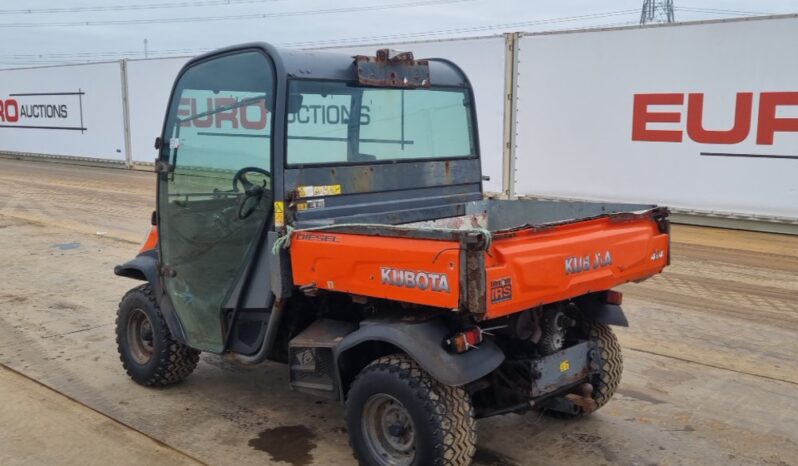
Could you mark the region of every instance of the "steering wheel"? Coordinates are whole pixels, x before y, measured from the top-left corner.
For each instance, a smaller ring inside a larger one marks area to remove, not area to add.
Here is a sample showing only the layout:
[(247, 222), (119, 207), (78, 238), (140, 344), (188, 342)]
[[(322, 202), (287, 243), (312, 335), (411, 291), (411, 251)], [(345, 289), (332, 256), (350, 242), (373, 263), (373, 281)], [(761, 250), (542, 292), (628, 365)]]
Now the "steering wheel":
[(232, 179), (233, 191), (238, 192), (238, 182), (243, 186), (244, 193), (239, 202), (238, 213), (238, 218), (242, 220), (246, 219), (256, 210), (262, 199), (263, 195), (266, 191), (266, 182), (264, 181), (263, 185), (257, 185), (251, 182), (247, 179), (246, 174), (252, 172), (261, 174), (271, 179), (271, 174), (267, 170), (257, 167), (244, 167), (237, 171)]

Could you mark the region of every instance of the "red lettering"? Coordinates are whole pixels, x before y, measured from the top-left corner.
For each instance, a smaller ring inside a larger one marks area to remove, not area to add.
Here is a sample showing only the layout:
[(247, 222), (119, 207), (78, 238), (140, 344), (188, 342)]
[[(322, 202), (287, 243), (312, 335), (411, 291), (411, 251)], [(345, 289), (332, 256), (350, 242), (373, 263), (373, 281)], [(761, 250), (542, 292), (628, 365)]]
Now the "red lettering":
[[(209, 98), (205, 99), (206, 109), (198, 109), (197, 98), (180, 98), (176, 115), (181, 119), (188, 120), (182, 122), (180, 126), (193, 126), (197, 128), (209, 128), (215, 125), (216, 128), (221, 128), (224, 121), (230, 122), (232, 129), (239, 129), (239, 120), (242, 127), (246, 129), (257, 130), (265, 128), (267, 123), (268, 111), (262, 101), (239, 108), (231, 108), (225, 111), (213, 112), (223, 107), (235, 106), (239, 102), (233, 98), (226, 97), (217, 99)], [(209, 113), (201, 118), (196, 116)]]
[(745, 140), (750, 132), (752, 111), (753, 93), (738, 93), (736, 99), (734, 126), (729, 130), (707, 130), (703, 128), (704, 93), (689, 93), (688, 100), (687, 131), (689, 138), (698, 143), (715, 144), (737, 144)]
[(684, 101), (684, 94), (669, 93), (671, 94), (636, 94), (634, 97), (632, 141), (678, 142), (682, 141), (682, 130), (654, 130), (648, 129), (648, 123), (679, 123), (681, 120), (681, 113), (675, 112), (650, 112), (648, 107), (652, 105), (683, 105)]
[(775, 132), (798, 132), (798, 118), (778, 118), (776, 115), (778, 107), (788, 105), (798, 105), (798, 92), (763, 92), (760, 97), (759, 116), (757, 135), (757, 144), (762, 145), (773, 145)]
[[(267, 110), (265, 109), (265, 105), (263, 101), (259, 101), (258, 103), (242, 107), (239, 112), (241, 123), (244, 129), (259, 130), (265, 128), (267, 120)], [(248, 115), (248, 109), (255, 108), (258, 112), (258, 120), (249, 120)]]
[[(215, 123), (215, 128), (222, 128), (222, 121), (230, 121), (233, 129), (238, 129), (237, 108), (233, 108), (228, 110), (215, 113), (216, 118)], [(232, 98), (215, 98), (215, 108), (231, 106), (238, 102)]]
[(0, 100), (0, 121), (3, 121), (13, 123), (18, 122), (19, 118), (19, 109), (18, 102), (14, 99), (6, 99), (3, 106), (3, 100)]

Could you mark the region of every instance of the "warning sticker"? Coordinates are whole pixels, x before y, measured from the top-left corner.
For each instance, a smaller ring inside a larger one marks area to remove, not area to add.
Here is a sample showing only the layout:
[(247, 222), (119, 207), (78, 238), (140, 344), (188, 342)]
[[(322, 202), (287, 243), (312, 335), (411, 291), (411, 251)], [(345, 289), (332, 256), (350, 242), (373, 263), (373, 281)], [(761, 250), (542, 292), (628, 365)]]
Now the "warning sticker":
[(565, 372), (569, 370), (570, 368), (570, 363), (568, 360), (564, 360), (560, 363), (559, 370), (560, 368), (560, 372)]
[(317, 199), (315, 200), (309, 200), (306, 202), (301, 202), (296, 204), (297, 211), (305, 211), (311, 209), (325, 208), (325, 199)]
[(285, 225), (284, 208), (284, 202), (280, 201), (276, 201), (274, 204), (274, 222), (276, 227), (282, 227)]
[(298, 196), (302, 198), (325, 196), (340, 195), (342, 191), (340, 183), (336, 185), (325, 185), (315, 186), (311, 185), (307, 186), (300, 186), (297, 188)]

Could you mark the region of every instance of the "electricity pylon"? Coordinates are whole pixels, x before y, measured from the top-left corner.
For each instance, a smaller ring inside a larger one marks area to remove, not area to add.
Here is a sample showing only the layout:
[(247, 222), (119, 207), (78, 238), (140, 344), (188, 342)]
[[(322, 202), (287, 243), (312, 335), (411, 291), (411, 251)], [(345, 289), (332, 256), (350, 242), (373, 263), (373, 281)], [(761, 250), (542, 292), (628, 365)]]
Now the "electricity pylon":
[(642, 25), (650, 23), (671, 23), (675, 22), (674, 9), (673, 0), (644, 0), (642, 8), (640, 23)]

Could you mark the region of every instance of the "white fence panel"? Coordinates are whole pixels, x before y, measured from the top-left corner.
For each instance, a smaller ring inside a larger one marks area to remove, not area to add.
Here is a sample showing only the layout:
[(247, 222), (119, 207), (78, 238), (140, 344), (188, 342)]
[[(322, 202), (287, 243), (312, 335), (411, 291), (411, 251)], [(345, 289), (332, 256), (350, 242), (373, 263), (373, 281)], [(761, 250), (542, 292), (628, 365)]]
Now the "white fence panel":
[(121, 161), (125, 161), (124, 130), (120, 63), (110, 63), (4, 70), (0, 70), (0, 151), (60, 156), (68, 156)]
[(483, 174), (489, 176), (490, 180), (483, 183), (486, 192), (500, 192), (502, 188), (503, 132), (504, 98), (505, 39), (499, 36), (478, 38), (401, 43), (329, 48), (324, 51), (372, 55), (380, 48), (390, 48), (403, 51), (412, 51), (417, 59), (424, 58), (444, 58), (452, 61), (462, 68), (468, 77), (474, 89), (477, 110)]
[(129, 106), (129, 117), (132, 160), (136, 162), (153, 162), (157, 156), (157, 152), (154, 148), (154, 140), (161, 134), (164, 116), (166, 111), (173, 83), (181, 67), (187, 62), (189, 58), (169, 58), (165, 59), (131, 60), (127, 61), (127, 79)]
[(542, 196), (656, 203), (688, 210), (798, 219), (798, 57), (794, 52), (798, 37), (798, 17), (785, 18), (541, 35), (528, 35), (521, 38), (518, 68), (516, 174), (517, 193)]

